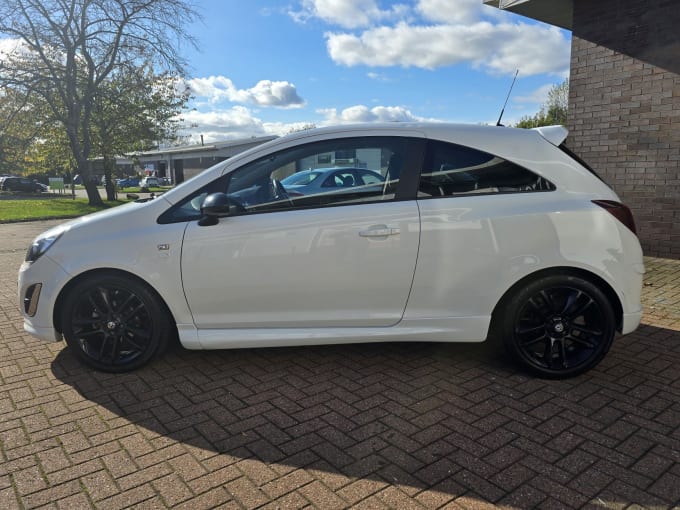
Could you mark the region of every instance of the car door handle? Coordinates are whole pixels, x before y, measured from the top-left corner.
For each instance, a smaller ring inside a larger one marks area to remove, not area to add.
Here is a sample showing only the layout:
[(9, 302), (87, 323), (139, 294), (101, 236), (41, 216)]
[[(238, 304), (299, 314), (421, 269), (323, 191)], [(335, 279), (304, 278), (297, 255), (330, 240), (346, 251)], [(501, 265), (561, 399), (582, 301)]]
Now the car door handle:
[(359, 237), (387, 237), (392, 235), (396, 235), (400, 233), (400, 228), (389, 227), (385, 225), (376, 225), (369, 228), (365, 230), (359, 231)]

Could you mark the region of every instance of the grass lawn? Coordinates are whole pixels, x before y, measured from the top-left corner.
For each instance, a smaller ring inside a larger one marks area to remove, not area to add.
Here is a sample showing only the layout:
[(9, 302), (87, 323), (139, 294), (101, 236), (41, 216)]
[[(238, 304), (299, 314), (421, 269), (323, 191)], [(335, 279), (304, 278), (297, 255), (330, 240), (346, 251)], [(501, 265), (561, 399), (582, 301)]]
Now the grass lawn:
[(103, 207), (94, 207), (89, 205), (87, 198), (59, 198), (43, 199), (38, 198), (34, 199), (23, 199), (19, 200), (7, 199), (0, 200), (0, 223), (46, 219), (68, 218), (77, 217), (100, 210), (117, 206), (126, 202), (126, 200), (119, 200), (111, 202), (105, 201)]
[[(118, 193), (138, 193), (142, 192), (140, 187), (127, 187), (123, 188), (118, 188)], [(171, 188), (165, 187), (152, 187), (148, 188), (148, 192), (161, 193), (167, 191)]]

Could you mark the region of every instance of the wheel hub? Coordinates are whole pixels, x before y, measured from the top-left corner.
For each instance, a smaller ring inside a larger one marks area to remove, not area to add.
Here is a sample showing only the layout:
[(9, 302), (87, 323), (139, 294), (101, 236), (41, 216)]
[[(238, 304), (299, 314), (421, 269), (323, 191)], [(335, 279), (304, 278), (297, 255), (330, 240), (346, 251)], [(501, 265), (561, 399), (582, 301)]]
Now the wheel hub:
[(546, 329), (550, 336), (555, 337), (561, 337), (565, 335), (567, 331), (568, 326), (565, 320), (560, 317), (555, 317), (548, 321), (547, 327)]

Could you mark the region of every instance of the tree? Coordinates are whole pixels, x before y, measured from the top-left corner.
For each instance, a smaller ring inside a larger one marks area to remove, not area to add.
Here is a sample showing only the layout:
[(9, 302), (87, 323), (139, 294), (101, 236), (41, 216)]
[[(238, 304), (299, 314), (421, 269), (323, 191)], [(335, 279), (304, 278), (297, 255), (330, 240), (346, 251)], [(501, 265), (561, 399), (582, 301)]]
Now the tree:
[(37, 97), (48, 106), (52, 118), (64, 127), (70, 148), (79, 173), (83, 175), (90, 203), (99, 204), (101, 199), (91, 177), (90, 157), (93, 151), (93, 117), (97, 102), (107, 86), (107, 82), (119, 72), (130, 71), (150, 61), (158, 69), (183, 76), (185, 64), (176, 43), (180, 41), (195, 45), (194, 40), (183, 28), (198, 16), (192, 5), (183, 0), (3, 0), (0, 4), (0, 33), (17, 41), (16, 49), (0, 59), (0, 88), (9, 87), (28, 98)]
[(531, 128), (552, 125), (565, 125), (567, 121), (568, 104), (569, 94), (569, 79), (567, 78), (562, 83), (553, 85), (548, 94), (548, 99), (540, 108), (539, 112), (535, 115), (522, 117), (515, 127), (521, 128)]
[(189, 99), (189, 88), (178, 89), (179, 81), (167, 74), (157, 76), (149, 64), (141, 67), (122, 70), (106, 81), (93, 105), (93, 154), (103, 159), (107, 194), (107, 198), (112, 201), (115, 197), (112, 175), (115, 165), (115, 156), (141, 150), (147, 150), (158, 145), (158, 140), (174, 140), (179, 123), (179, 114)]
[(0, 89), (0, 173), (21, 173), (29, 162), (33, 144), (44, 134), (46, 127), (44, 121), (44, 105), (37, 103), (31, 104), (25, 95), (11, 89)]
[(290, 128), (287, 134), (289, 134), (306, 131), (309, 130), (316, 129), (316, 124), (312, 123), (307, 123)]

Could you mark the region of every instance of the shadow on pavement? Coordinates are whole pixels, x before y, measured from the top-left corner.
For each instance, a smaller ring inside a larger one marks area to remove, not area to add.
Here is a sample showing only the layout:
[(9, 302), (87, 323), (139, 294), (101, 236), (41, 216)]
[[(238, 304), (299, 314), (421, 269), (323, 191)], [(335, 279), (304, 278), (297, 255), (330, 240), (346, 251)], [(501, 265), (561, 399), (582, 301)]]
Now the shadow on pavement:
[(247, 459), (314, 471), (332, 491), (336, 475), (399, 487), (407, 494), (429, 489), (499, 504), (579, 507), (589, 502), (666, 507), (680, 501), (680, 333), (644, 325), (635, 333), (616, 340), (611, 352), (597, 369), (568, 381), (545, 381), (519, 373), (501, 354), (475, 344), (374, 344), (343, 346), (191, 352), (177, 347), (152, 365), (131, 374), (115, 375), (94, 372), (82, 366), (64, 349), (51, 364), (54, 375), (93, 402), (151, 432), (200, 449), (208, 455), (221, 454), (236, 460)]

